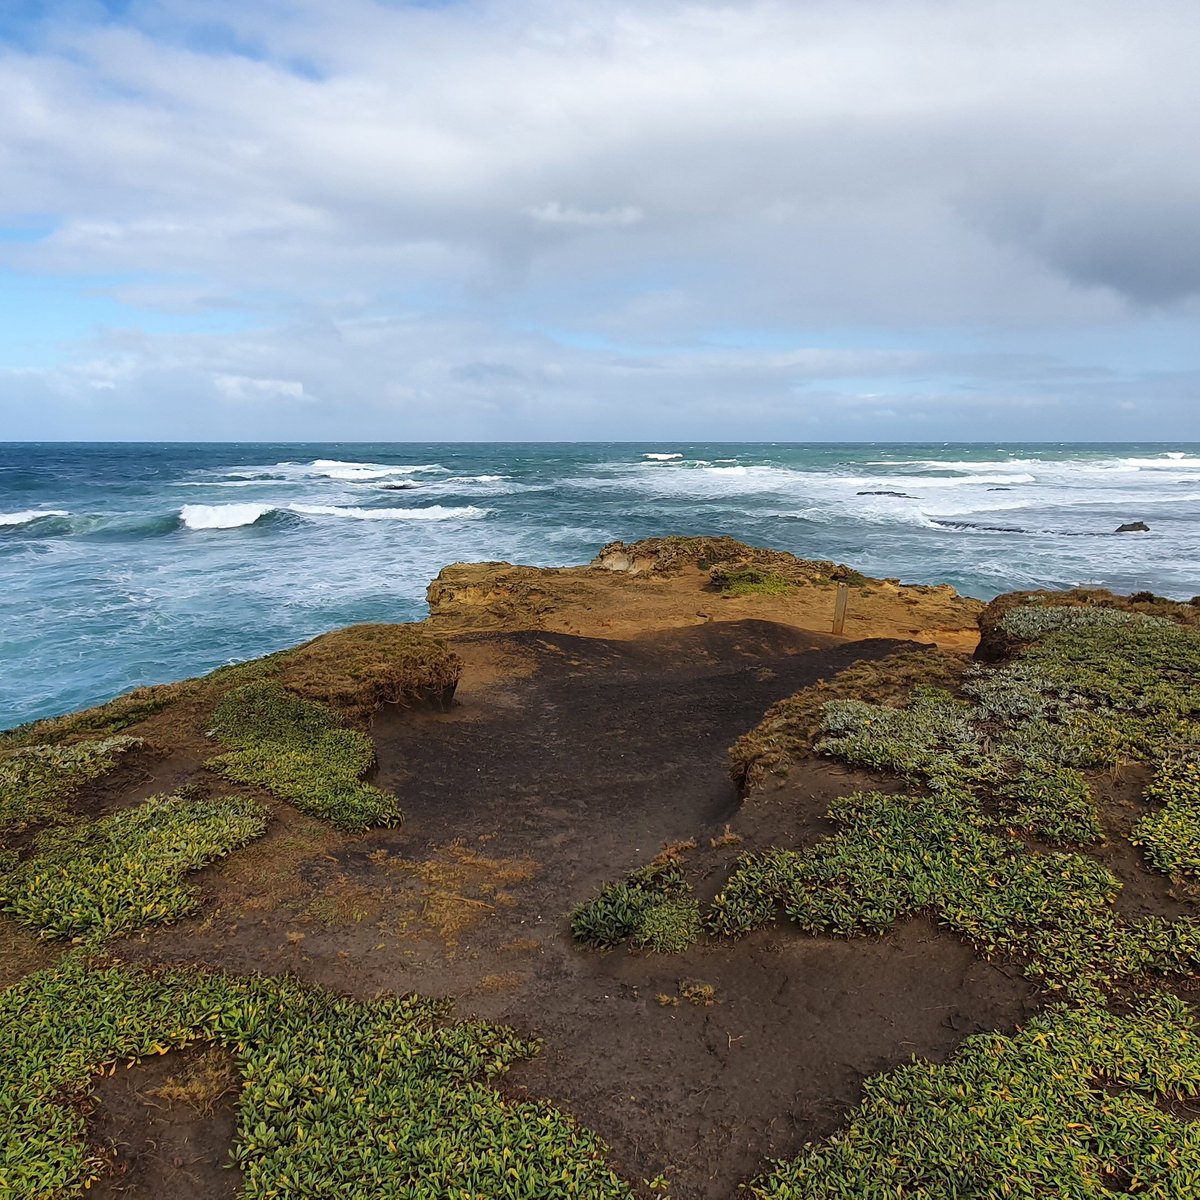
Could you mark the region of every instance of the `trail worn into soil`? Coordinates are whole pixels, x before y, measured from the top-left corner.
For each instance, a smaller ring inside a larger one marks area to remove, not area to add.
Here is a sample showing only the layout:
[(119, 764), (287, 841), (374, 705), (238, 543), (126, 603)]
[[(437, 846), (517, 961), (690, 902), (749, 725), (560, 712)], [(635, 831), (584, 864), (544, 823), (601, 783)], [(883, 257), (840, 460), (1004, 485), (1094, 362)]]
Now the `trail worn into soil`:
[[(568, 912), (604, 884), (649, 861), (664, 843), (698, 837), (712, 862), (698, 890), (712, 894), (741, 848), (802, 843), (821, 835), (830, 798), (879, 782), (825, 762), (804, 763), (782, 787), (741, 805), (726, 770), (726, 748), (775, 701), (850, 665), (915, 646), (882, 638), (850, 643), (762, 621), (712, 623), (623, 642), (544, 632), (471, 635), (454, 642), (468, 665), (452, 711), (389, 710), (375, 721), (379, 785), (396, 791), (407, 815), (404, 827), (353, 837), (311, 833), (311, 823), (284, 808), (265, 841), (202, 873), (209, 914), (123, 946), (132, 957), (296, 974), (363, 998), (384, 991), (456, 996), (458, 1013), (502, 1021), (543, 1038), (543, 1053), (512, 1071), (499, 1085), (510, 1093), (549, 1097), (606, 1138), (617, 1170), (635, 1180), (667, 1172), (677, 1200), (729, 1200), (741, 1182), (835, 1128), (858, 1098), (864, 1077), (919, 1056), (943, 1059), (972, 1030), (1012, 1027), (1031, 1007), (1029, 984), (977, 959), (969, 948), (920, 919), (880, 939), (806, 938), (786, 925), (737, 941), (705, 943), (680, 956), (582, 952), (568, 937)], [(687, 979), (714, 985), (714, 1004), (697, 1006), (677, 994)], [(728, 823), (741, 840), (713, 855), (707, 844)], [(248, 869), (262, 881), (248, 903)], [(220, 1131), (212, 1152), (225, 1155), (228, 1137)], [(224, 1195), (198, 1186), (191, 1196)]]

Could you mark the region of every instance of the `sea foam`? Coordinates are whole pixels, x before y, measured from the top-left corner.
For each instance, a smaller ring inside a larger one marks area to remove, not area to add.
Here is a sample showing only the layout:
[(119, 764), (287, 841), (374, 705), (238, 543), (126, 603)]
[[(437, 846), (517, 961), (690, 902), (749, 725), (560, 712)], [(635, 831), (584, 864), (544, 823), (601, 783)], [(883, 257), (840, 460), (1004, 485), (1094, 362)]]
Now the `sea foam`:
[(251, 525), (276, 508), (272, 505), (247, 503), (241, 504), (207, 505), (197, 504), (184, 505), (178, 514), (185, 527), (194, 530), (228, 529)]
[(61, 510), (26, 510), (12, 513), (0, 513), (0, 526), (17, 526), (26, 524), (46, 518), (62, 518), (69, 517), (71, 513)]

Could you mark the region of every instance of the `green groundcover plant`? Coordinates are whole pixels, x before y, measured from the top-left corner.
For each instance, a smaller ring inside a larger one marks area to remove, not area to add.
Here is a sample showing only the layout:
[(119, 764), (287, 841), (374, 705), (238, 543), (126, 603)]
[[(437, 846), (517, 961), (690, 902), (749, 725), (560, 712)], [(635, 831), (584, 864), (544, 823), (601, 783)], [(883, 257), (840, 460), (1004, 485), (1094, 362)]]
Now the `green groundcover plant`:
[(67, 803), (81, 786), (104, 775), (116, 765), (122, 755), (143, 744), (140, 739), (123, 736), (64, 745), (33, 745), (0, 753), (0, 839), (7, 833), (18, 833), (33, 825), (65, 820), (68, 814)]
[(156, 923), (173, 921), (193, 910), (199, 902), (197, 891), (185, 882), (185, 874), (242, 846), (265, 832), (269, 816), (258, 803), (247, 797), (206, 798), (176, 795), (153, 797), (136, 806), (99, 818), (41, 832), (30, 855), (0, 872), (0, 908), (51, 936), (76, 936), (98, 939)]
[(360, 832), (370, 827), (400, 823), (401, 814), (396, 797), (360, 780), (374, 762), (374, 747), (369, 737), (361, 731), (344, 727), (338, 714), (321, 704), (295, 696), (277, 682), (255, 682), (230, 690), (216, 707), (211, 732), (232, 750), (209, 761), (206, 766), (233, 781), (264, 788), (302, 810), (348, 832)]
[(472, 1021), (448, 1024), (449, 1003), (409, 996), (359, 1004), (285, 978), (241, 977), (187, 970), (150, 973), (126, 966), (96, 966), (71, 955), (58, 966), (27, 977), (0, 994), (0, 1195), (21, 1199), (80, 1196), (107, 1168), (106, 1154), (88, 1141), (79, 1100), (98, 1071), (195, 1044), (216, 1044), (234, 1053), (242, 1078), (233, 1159), (241, 1169), (245, 1200), (372, 1197), (381, 1200), (515, 1200), (528, 1197), (587, 1197), (591, 1200), (632, 1200), (635, 1192), (607, 1167), (603, 1143), (547, 1102), (506, 1100), (489, 1082), (539, 1048), (506, 1028)]
[(623, 880), (606, 885), (597, 896), (578, 907), (571, 916), (571, 934), (581, 944), (597, 948), (610, 948), (627, 941), (635, 947), (658, 953), (678, 953), (693, 943), (700, 934), (700, 911), (681, 870), (673, 863), (650, 865), (632, 872)]
[(1095, 1200), (1127, 1193), (1162, 1200), (1191, 1200), (1200, 1194), (1200, 1124), (1172, 1115), (1163, 1102), (1193, 1099), (1200, 1091), (1200, 1042), (1191, 1008), (1171, 995), (1153, 994), (1134, 1012), (1119, 1014), (1103, 1008), (1051, 1009), (1015, 1035), (981, 1034), (965, 1039), (950, 1064), (916, 1063), (866, 1080), (863, 1100), (845, 1129), (753, 1182), (748, 1193), (757, 1200), (961, 1200), (968, 1197), (992, 1200)]
[(737, 936), (774, 921), (779, 909), (807, 932), (844, 935), (882, 933), (918, 912), (931, 912), (940, 923), (969, 938), (984, 955), (1002, 954), (1022, 960), (1029, 975), (1075, 998), (1096, 999), (1115, 984), (1150, 971), (1183, 973), (1200, 963), (1200, 922), (1186, 917), (1172, 922), (1154, 916), (1126, 922), (1111, 907), (1121, 884), (1102, 866), (1086, 856), (1061, 852), (1031, 853), (1018, 840), (996, 835), (969, 794), (918, 797), (871, 792), (840, 798), (827, 814), (841, 826), (837, 833), (800, 852), (776, 849), (741, 856), (723, 891), (713, 901), (706, 920), (712, 933)]
[(1200, 878), (1200, 754), (1193, 750), (1169, 758), (1160, 765), (1145, 794), (1148, 799), (1160, 802), (1162, 806), (1139, 820), (1131, 834), (1131, 841), (1140, 846), (1150, 863), (1164, 873)]

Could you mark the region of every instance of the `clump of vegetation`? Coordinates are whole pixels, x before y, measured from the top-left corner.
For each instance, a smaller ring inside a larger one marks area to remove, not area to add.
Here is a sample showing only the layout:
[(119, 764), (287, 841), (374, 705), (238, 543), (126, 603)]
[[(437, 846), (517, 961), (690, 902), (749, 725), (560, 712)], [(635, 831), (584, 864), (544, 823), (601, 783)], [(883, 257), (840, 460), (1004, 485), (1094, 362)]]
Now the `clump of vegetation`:
[(220, 1047), (211, 1045), (189, 1059), (179, 1072), (168, 1077), (152, 1094), (170, 1104), (184, 1104), (204, 1116), (211, 1116), (220, 1100), (238, 1089), (238, 1079), (230, 1053)]
[(0, 751), (34, 745), (64, 744), (82, 738), (110, 737), (160, 711), (173, 701), (180, 684), (139, 688), (99, 706), (66, 715), (31, 722), (0, 732)]
[(750, 1184), (748, 1193), (759, 1200), (853, 1200), (866, 1196), (1102, 1197), (1116, 1192), (1180, 1198), (1200, 1194), (1200, 1144), (1194, 1123), (1171, 1114), (1163, 1103), (1194, 1098), (1200, 1091), (1200, 1042), (1193, 1014), (1183, 1002), (1162, 993), (1153, 995), (1137, 1012), (1119, 1015), (1101, 1008), (1053, 1009), (1014, 1035), (982, 1034), (966, 1038), (950, 1064), (915, 1063), (865, 1081), (864, 1098), (845, 1129)]
[(216, 707), (212, 728), (213, 735), (234, 749), (209, 761), (206, 765), (227, 778), (266, 789), (300, 809), (349, 832), (360, 832), (372, 826), (398, 824), (402, 816), (395, 797), (360, 780), (375, 760), (373, 744), (363, 732), (343, 727), (339, 716), (330, 709), (292, 694), (278, 683), (265, 681), (243, 685), (228, 692)]
[(1095, 860), (1068, 852), (1032, 853), (1014, 839), (996, 835), (969, 794), (948, 792), (922, 797), (871, 792), (840, 798), (827, 813), (842, 828), (805, 851), (774, 850), (741, 856), (723, 891), (713, 901), (706, 920), (713, 933), (742, 934), (774, 921), (779, 906), (800, 928), (813, 933), (848, 935), (885, 932), (898, 922), (924, 911), (973, 942), (984, 955), (1002, 954), (1023, 961), (1027, 974), (1074, 997), (1094, 999), (1115, 984), (1148, 971), (1183, 972), (1200, 963), (1200, 922), (1188, 918), (1171, 923), (1156, 917), (1125, 923), (1111, 907), (1121, 884)]
[(427, 635), (412, 624), (362, 624), (330, 632), (298, 647), (281, 653), (277, 658), (277, 679), (293, 693), (333, 708), (349, 719), (362, 721), (383, 704), (407, 704), (431, 699), (447, 707), (459, 680), (463, 664), (461, 658), (443, 642)]
[(506, 1028), (475, 1022), (447, 1024), (449, 1004), (411, 996), (358, 1004), (285, 978), (243, 978), (181, 970), (153, 974), (126, 967), (97, 967), (72, 957), (53, 969), (27, 977), (0, 995), (0, 1189), (15, 1200), (82, 1195), (108, 1168), (107, 1153), (89, 1142), (81, 1098), (98, 1070), (175, 1049), (208, 1043), (235, 1053), (242, 1082), (233, 1158), (242, 1171), (244, 1196), (383, 1196), (422, 1200), (451, 1197), (586, 1196), (599, 1200), (633, 1200), (633, 1189), (610, 1171), (601, 1141), (546, 1102), (505, 1099), (489, 1082), (539, 1048)]
[(691, 945), (700, 934), (699, 906), (682, 872), (677, 865), (669, 861), (650, 865), (632, 872), (623, 880), (606, 885), (596, 897), (577, 908), (571, 916), (570, 926), (572, 935), (579, 943), (598, 948), (611, 948), (627, 940), (635, 947), (658, 953), (678, 953)]
[(199, 896), (184, 880), (186, 873), (225, 855), (264, 833), (269, 815), (249, 797), (230, 797), (214, 800), (179, 795), (154, 797), (135, 807), (39, 834), (32, 854), (0, 877), (0, 908), (49, 936), (73, 936), (98, 939), (153, 924), (175, 920), (196, 908)]
[(1162, 807), (1140, 819), (1131, 833), (1130, 840), (1141, 847), (1148, 861), (1157, 869), (1167, 874), (1200, 878), (1200, 757), (1193, 751), (1170, 758), (1161, 764), (1146, 791), (1147, 798), (1161, 802)]
[(793, 584), (781, 574), (759, 566), (730, 564), (713, 568), (710, 574), (712, 582), (724, 596), (734, 597), (761, 594), (766, 595), (784, 595), (792, 590)]
[(0, 834), (21, 832), (33, 825), (62, 821), (67, 817), (67, 802), (83, 785), (104, 775), (114, 768), (122, 755), (143, 743), (138, 738), (117, 736), (63, 746), (36, 744), (5, 752), (0, 750)]
[(870, 695), (879, 703), (897, 705), (906, 702), (916, 686), (932, 686), (951, 689), (959, 686), (967, 663), (964, 657), (939, 650), (900, 652), (876, 661), (858, 663), (827, 681), (821, 681), (772, 706), (756, 728), (739, 739), (729, 750), (730, 774), (744, 790), (760, 783), (767, 773), (785, 775), (794, 761), (810, 755), (823, 727), (824, 705), (831, 700)]
[(895, 708), (852, 700), (831, 701), (824, 709), (825, 738), (817, 744), (817, 750), (866, 769), (897, 774), (938, 794), (989, 794), (1001, 811), (1003, 824), (1024, 828), (1055, 844), (1097, 842), (1103, 835), (1091, 790), (1078, 770), (1055, 762), (1056, 748), (1030, 735), (1029, 725), (1013, 713), (1004, 725), (994, 726), (982, 720), (978, 708), (937, 688), (915, 688), (907, 708)]
[(1143, 592), (1123, 597), (1104, 589), (1075, 589), (1067, 591), (1018, 591), (1000, 596), (990, 602), (979, 616), (981, 639), (976, 658), (990, 662), (1010, 658), (1020, 647), (1021, 637), (1015, 630), (1002, 628), (1007, 616), (1016, 608), (1033, 609), (1067, 608), (1094, 611), (1118, 611), (1137, 615), (1161, 618), (1183, 626), (1200, 627), (1200, 611), (1195, 598), (1187, 603), (1174, 601)]

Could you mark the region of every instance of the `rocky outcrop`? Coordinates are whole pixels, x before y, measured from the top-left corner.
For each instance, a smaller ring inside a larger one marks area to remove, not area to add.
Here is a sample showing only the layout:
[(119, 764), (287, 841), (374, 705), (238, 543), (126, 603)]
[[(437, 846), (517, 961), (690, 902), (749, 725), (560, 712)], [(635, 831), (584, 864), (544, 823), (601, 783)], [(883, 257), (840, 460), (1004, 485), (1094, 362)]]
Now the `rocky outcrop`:
[(1149, 532), (1149, 526), (1145, 523), (1141, 521), (1135, 521), (1133, 522), (1121, 524), (1114, 532), (1118, 534), (1132, 532)]
[[(980, 601), (959, 596), (950, 585), (922, 586), (869, 578), (843, 564), (752, 546), (728, 537), (668, 537), (606, 544), (588, 566), (542, 569), (502, 562), (447, 565), (426, 590), (430, 613), (424, 624), (431, 633), (447, 636), (489, 631), (539, 630), (605, 638), (631, 638), (703, 622), (761, 620), (812, 632), (831, 633), (838, 584), (849, 584), (850, 596), (845, 628), (846, 638), (899, 637), (968, 652), (974, 650)], [(749, 571), (763, 573), (785, 586), (753, 589), (721, 589), (719, 579)]]

